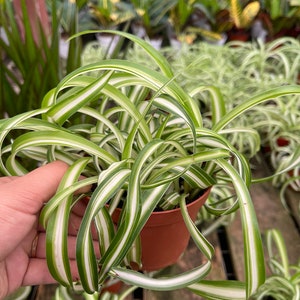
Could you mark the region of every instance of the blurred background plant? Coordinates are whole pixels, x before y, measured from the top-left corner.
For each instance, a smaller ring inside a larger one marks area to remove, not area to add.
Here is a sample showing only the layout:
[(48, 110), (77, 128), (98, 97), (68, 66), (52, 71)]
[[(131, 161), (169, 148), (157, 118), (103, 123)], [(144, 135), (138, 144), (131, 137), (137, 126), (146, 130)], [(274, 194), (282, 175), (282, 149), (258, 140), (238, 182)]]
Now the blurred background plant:
[[(171, 0), (166, 1), (150, 0), (138, 1), (104, 0), (84, 0), (76, 1), (58, 0), (54, 1), (46, 0), (33, 1), (25, 0), (2, 0), (1, 4), (0, 21), (0, 53), (1, 57), (0, 106), (1, 116), (16, 114), (39, 106), (40, 101), (48, 90), (55, 86), (63, 76), (73, 70), (81, 64), (80, 57), (83, 48), (81, 44), (85, 45), (92, 40), (94, 44), (90, 51), (94, 53), (96, 48), (104, 52), (99, 57), (103, 58), (114, 56), (111, 50), (113, 43), (105, 46), (103, 41), (93, 34), (84, 36), (84, 41), (79, 38), (68, 41), (68, 37), (79, 31), (116, 27), (124, 31), (130, 31), (143, 38), (150, 39), (159, 35), (162, 39), (162, 45), (169, 45), (174, 38), (185, 43), (193, 43), (203, 40), (216, 43), (224, 43), (228, 34), (234, 29), (245, 29), (249, 32), (257, 20), (261, 22), (260, 30), (267, 30), (269, 39), (276, 36), (279, 31), (284, 30), (285, 35), (289, 34), (288, 30), (299, 28), (300, 1), (237, 1), (229, 0), (217, 1), (195, 0), (191, 1)], [(122, 44), (119, 44), (115, 53), (121, 48)]]
[(282, 300), (286, 300), (288, 299), (295, 300), (299, 299), (300, 295), (300, 260), (297, 265), (290, 265), (287, 253), (286, 245), (282, 235), (280, 231), (276, 229), (269, 229), (265, 234), (265, 239), (268, 253), (269, 257), (269, 265), (272, 275), (267, 278), (265, 282), (258, 290), (257, 294), (252, 298), (258, 300), (267, 299)]
[[(73, 39), (68, 45), (67, 54), (65, 59), (61, 57), (60, 51), (62, 47), (60, 41), (63, 29), (69, 35), (75, 34), (78, 30), (78, 8), (74, 1), (64, 2), (64, 6), (58, 5), (56, 1), (51, 1), (51, 13), (49, 18), (47, 7), (44, 1), (37, 1), (19, 0), (13, 1), (5, 0), (0, 3), (0, 24), (2, 28), (0, 39), (0, 55), (1, 59), (0, 64), (1, 73), (0, 84), (0, 110), (1, 118), (13, 115), (39, 107), (44, 95), (58, 83), (65, 74), (73, 70), (80, 65), (81, 48), (79, 39)], [(68, 18), (64, 17), (68, 14)]]
[(285, 1), (277, 0), (266, 0), (261, 2), (261, 10), (259, 14), (259, 17), (263, 23), (268, 32), (268, 38), (271, 39), (277, 38), (283, 36), (290, 36), (297, 37), (300, 32), (300, 1), (298, 0)]
[[(92, 0), (87, 2), (86, 0), (90, 15), (98, 26), (98, 28), (107, 29), (116, 29), (115, 27), (126, 22), (130, 21), (136, 17), (136, 14), (131, 4), (125, 1), (113, 0)], [(91, 29), (93, 28), (88, 28)]]

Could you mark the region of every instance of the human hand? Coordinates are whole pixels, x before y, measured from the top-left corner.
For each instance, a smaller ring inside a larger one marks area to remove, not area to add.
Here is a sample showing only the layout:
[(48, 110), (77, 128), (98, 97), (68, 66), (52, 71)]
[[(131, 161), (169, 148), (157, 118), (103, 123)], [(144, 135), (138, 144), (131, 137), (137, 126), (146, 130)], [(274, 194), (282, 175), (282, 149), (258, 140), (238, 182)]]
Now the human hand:
[[(45, 256), (45, 232), (38, 226), (38, 220), (40, 211), (43, 206), (54, 194), (68, 166), (64, 162), (57, 161), (48, 164), (33, 171), (24, 176), (18, 177), (1, 177), (0, 180), (0, 290), (0, 300), (18, 288), (23, 285), (33, 285), (54, 283), (55, 281), (49, 273)], [(68, 242), (71, 250), (70, 257), (70, 262), (73, 275), (76, 279), (77, 273), (75, 259), (75, 236), (72, 235), (71, 229)], [(73, 213), (72, 220), (72, 224), (76, 227), (80, 222), (82, 214), (81, 212), (84, 208), (81, 202)]]

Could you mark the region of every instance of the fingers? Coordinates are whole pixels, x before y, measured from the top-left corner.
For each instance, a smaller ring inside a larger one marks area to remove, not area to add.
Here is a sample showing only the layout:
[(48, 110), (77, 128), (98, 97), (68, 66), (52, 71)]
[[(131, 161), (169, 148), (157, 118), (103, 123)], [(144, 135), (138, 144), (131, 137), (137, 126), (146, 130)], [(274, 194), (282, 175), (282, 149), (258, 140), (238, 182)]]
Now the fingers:
[(11, 182), (17, 178), (19, 177), (16, 176), (7, 176), (3, 177), (0, 177), (0, 185), (5, 184)]
[(55, 161), (39, 168), (25, 175), (13, 179), (0, 186), (0, 191), (4, 204), (19, 211), (21, 210), (26, 213), (35, 214), (40, 210), (44, 203), (48, 201), (54, 194), (62, 178), (68, 167), (66, 163), (59, 161)]
[[(46, 256), (46, 234), (44, 233), (40, 233), (38, 239), (37, 245), (35, 258), (37, 258), (44, 259)], [(72, 260), (76, 258), (76, 237), (74, 236), (68, 236), (68, 258)], [(94, 250), (97, 258), (100, 258), (100, 254), (98, 241), (94, 240), (93, 242), (94, 246)]]
[[(31, 259), (28, 265), (28, 267), (23, 280), (22, 285), (26, 286), (28, 285), (32, 285), (51, 284), (56, 283), (56, 281), (51, 275), (48, 269), (47, 263), (45, 259), (34, 258), (36, 259)], [(79, 277), (75, 260), (71, 260), (70, 262), (72, 277), (74, 281), (77, 281)]]
[[(6, 177), (0, 178), (0, 193), (4, 192), (9, 206), (15, 208), (23, 208), (29, 210), (24, 212), (34, 214), (38, 212), (42, 207), (55, 193), (63, 176), (69, 166), (61, 161), (55, 161), (34, 170), (24, 176), (16, 177)], [(75, 193), (84, 193), (90, 190), (91, 186), (86, 186)]]

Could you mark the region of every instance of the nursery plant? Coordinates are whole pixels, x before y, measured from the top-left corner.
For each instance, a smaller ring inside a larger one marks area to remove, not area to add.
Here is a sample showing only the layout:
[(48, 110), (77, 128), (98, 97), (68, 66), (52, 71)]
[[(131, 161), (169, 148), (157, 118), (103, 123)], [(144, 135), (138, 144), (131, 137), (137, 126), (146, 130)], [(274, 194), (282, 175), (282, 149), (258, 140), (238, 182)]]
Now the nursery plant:
[(261, 286), (256, 294), (253, 299), (258, 299), (256, 300), (265, 299), (269, 297), (275, 300), (281, 300), (290, 299), (294, 300), (299, 299), (300, 295), (300, 262), (295, 265), (291, 265), (288, 258), (286, 246), (285, 242), (282, 236), (281, 232), (276, 229), (269, 229), (265, 234), (265, 239), (267, 247), (269, 259), (269, 264), (272, 274), (271, 276), (267, 278), (265, 283)]
[(270, 40), (275, 39), (282, 36), (292, 36), (297, 37), (299, 34), (298, 26), (299, 28), (300, 3), (298, 0), (292, 1), (285, 1), (275, 0), (273, 1), (269, 0), (261, 2), (262, 7), (259, 16), (268, 32), (268, 36)]
[[(281, 116), (281, 126), (274, 132), (273, 139), (269, 138), (269, 155), (272, 168), (278, 171), (284, 169), (295, 160), (297, 160), (295, 153), (297, 153), (299, 146), (299, 112), (300, 100), (297, 95), (292, 95), (294, 96), (287, 97), (278, 102), (276, 102), (277, 114)], [(299, 183), (297, 179), (299, 175), (299, 164), (295, 168), (273, 179), (273, 184), (278, 187), (281, 187), (289, 181), (289, 185), (293, 187), (295, 190), (299, 190)]]
[(130, 4), (125, 1), (118, 1), (120, 0), (114, 1), (110, 0), (108, 1), (96, 0), (86, 1), (89, 8), (90, 14), (98, 24), (101, 28), (112, 29), (121, 24), (131, 20), (136, 16), (135, 12)]
[(214, 19), (211, 23), (213, 31), (219, 33), (225, 33), (229, 41), (230, 40), (238, 40), (247, 41), (251, 39), (251, 33), (249, 29), (252, 27), (258, 14), (260, 11), (260, 1), (249, 1), (227, 0), (224, 8), (219, 9), (215, 14)]
[[(5, 0), (0, 2), (0, 24), (3, 30), (0, 39), (0, 67), (1, 71), (0, 80), (0, 113), (2, 118), (6, 115), (11, 116), (29, 110), (35, 109), (39, 107), (42, 99), (49, 89), (57, 85), (64, 75), (80, 65), (80, 40), (71, 40), (69, 48), (67, 61), (60, 58), (60, 47), (59, 43), (60, 37), (60, 15), (56, 13), (56, 1), (52, 1), (52, 10), (54, 13), (49, 16), (52, 25), (50, 29), (42, 25), (41, 21), (37, 16), (47, 12), (40, 12), (34, 9), (35, 5), (27, 6), (25, 0), (15, 1), (19, 3), (19, 10), (15, 10), (12, 1)], [(77, 32), (77, 14), (73, 13), (69, 25), (69, 34), (73, 34)], [(76, 3), (68, 3), (68, 9), (71, 11), (76, 11)], [(17, 11), (22, 16), (16, 16)], [(35, 24), (32, 20), (36, 20)]]
[(250, 26), (257, 15), (260, 9), (260, 5), (259, 1), (253, 1), (249, 3), (244, 7), (243, 6), (241, 2), (242, 1), (234, 0), (230, 0), (229, 3), (229, 8), (228, 8), (233, 25), (234, 26), (238, 29), (251, 27)]
[[(195, 96), (197, 92), (189, 93), (178, 84), (171, 68), (164, 57), (143, 40), (124, 32), (104, 31), (124, 36), (140, 46), (157, 66), (158, 71), (124, 59), (110, 59), (83, 66), (64, 77), (60, 83), (45, 96), (41, 107), (1, 121), (0, 126), (1, 155), (0, 168), (3, 175), (21, 175), (49, 161), (62, 160), (70, 165), (55, 195), (45, 206), (39, 219), (46, 232), (46, 253), (49, 269), (52, 275), (60, 284), (74, 288), (81, 288), (88, 294), (99, 292), (108, 278), (116, 278), (130, 285), (156, 290), (169, 290), (188, 287), (197, 294), (204, 295), (209, 299), (224, 299), (224, 292), (228, 299), (245, 299), (254, 293), (265, 280), (262, 243), (254, 209), (248, 189), (251, 182), (251, 173), (248, 161), (230, 142), (222, 131), (230, 128), (231, 122), (246, 111), (263, 102), (284, 95), (300, 93), (300, 86), (285, 86), (266, 91), (251, 98), (227, 112), (223, 98), (212, 94), (212, 126), (208, 128), (204, 126), (200, 107)], [(208, 195), (210, 187), (227, 184), (233, 188), (229, 203), (224, 199), (216, 199), (208, 208), (211, 214), (224, 215), (234, 212), (240, 212), (243, 227), (245, 271), (245, 282), (229, 281), (204, 281), (210, 269), (214, 248), (195, 225), (188, 212), (189, 205), (203, 194)], [(171, 274), (166, 279), (147, 271), (141, 272), (143, 265), (140, 235), (152, 214), (158, 211), (171, 210), (175, 207), (179, 209), (187, 229), (202, 255), (206, 258), (205, 262), (182, 274)], [(79, 281), (73, 282), (69, 265), (67, 237), (70, 213), (77, 204), (87, 205), (81, 224), (77, 229), (76, 257), (79, 274)], [(87, 194), (74, 196), (74, 192), (81, 187), (92, 185), (93, 189)], [(121, 214), (116, 220), (113, 213), (120, 208)], [(96, 250), (93, 246), (94, 237), (99, 241)], [(18, 130), (18, 136), (14, 139), (9, 138)], [(84, 179), (78, 180), (82, 174)]]

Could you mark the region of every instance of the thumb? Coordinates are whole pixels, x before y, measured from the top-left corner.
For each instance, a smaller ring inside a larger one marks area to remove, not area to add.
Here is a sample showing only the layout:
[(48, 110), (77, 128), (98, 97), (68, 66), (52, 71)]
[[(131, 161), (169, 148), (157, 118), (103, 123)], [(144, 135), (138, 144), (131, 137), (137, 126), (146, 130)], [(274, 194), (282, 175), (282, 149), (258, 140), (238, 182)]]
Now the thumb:
[(62, 178), (68, 167), (66, 163), (59, 161), (55, 161), (39, 168), (23, 176), (17, 178), (7, 183), (0, 186), (0, 194), (4, 202), (3, 204), (16, 210), (31, 214), (35, 214), (40, 211), (44, 203), (48, 201), (55, 193)]

